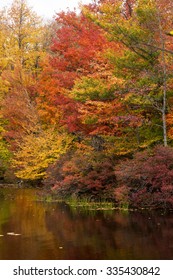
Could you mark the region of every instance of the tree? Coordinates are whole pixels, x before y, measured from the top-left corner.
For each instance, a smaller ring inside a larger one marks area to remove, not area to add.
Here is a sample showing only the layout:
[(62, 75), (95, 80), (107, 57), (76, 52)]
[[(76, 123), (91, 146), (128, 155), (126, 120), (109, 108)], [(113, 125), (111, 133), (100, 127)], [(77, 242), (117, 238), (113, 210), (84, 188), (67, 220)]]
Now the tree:
[[(118, 91), (126, 89), (124, 85), (125, 81), (123, 77), (116, 77), (114, 73), (114, 64), (108, 60), (109, 53), (116, 53), (120, 55), (122, 51), (119, 43), (107, 41), (103, 33), (99, 27), (86, 18), (83, 14), (78, 15), (70, 12), (66, 14), (62, 13), (58, 15), (57, 22), (60, 25), (53, 40), (52, 51), (50, 58), (45, 64), (44, 70), (39, 78), (37, 89), (38, 94), (36, 99), (40, 118), (45, 124), (52, 123), (58, 126), (66, 126), (69, 132), (72, 132), (78, 135), (81, 133), (90, 137), (92, 143), (98, 135), (105, 138), (102, 142), (106, 141), (110, 142), (110, 136), (112, 136), (120, 142), (124, 139), (124, 134), (129, 135), (129, 131), (125, 133), (125, 126), (131, 127), (131, 133), (130, 138), (133, 134), (133, 140), (138, 138), (133, 133), (141, 122), (141, 116), (135, 112), (130, 114), (128, 111), (126, 104), (122, 104), (121, 96)], [(136, 141), (132, 146), (136, 148)], [(109, 147), (112, 145), (112, 138)], [(120, 115), (125, 114), (124, 118)]]
[[(101, 2), (97, 13), (84, 11), (90, 18), (107, 32), (107, 36), (109, 40), (119, 42), (122, 46), (122, 51), (121, 55), (114, 54), (110, 53), (110, 58), (115, 66), (116, 75), (124, 78), (126, 83), (126, 91), (128, 95), (124, 94), (123, 97), (127, 95), (126, 101), (130, 100), (129, 108), (133, 109), (139, 107), (140, 111), (140, 114), (147, 114), (147, 118), (145, 122), (151, 125), (152, 120), (151, 107), (157, 115), (157, 123), (154, 124), (155, 127), (162, 126), (163, 138), (164, 145), (167, 146), (167, 137), (166, 116), (168, 108), (167, 99), (167, 95), (169, 91), (169, 83), (171, 72), (170, 62), (172, 58), (172, 52), (169, 48), (170, 46), (169, 39), (166, 37), (165, 32), (170, 29), (171, 20), (170, 16), (173, 6), (170, 0), (167, 6), (164, 1), (149, 1), (141, 0), (132, 5), (132, 1), (128, 1), (128, 5), (132, 11), (125, 17), (122, 8), (122, 1), (105, 1)], [(162, 124), (159, 120), (159, 117), (162, 121)]]
[(2, 118), (4, 119), (4, 129), (5, 127), (4, 135), (11, 145), (12, 150), (17, 146), (17, 141), (34, 128), (38, 122), (38, 116), (34, 102), (34, 86), (36, 82), (37, 76), (41, 69), (41, 60), (44, 56), (45, 49), (46, 49), (42, 40), (44, 36), (43, 27), (41, 20), (31, 8), (27, 4), (26, 0), (14, 0), (12, 6), (1, 11), (1, 30), (2, 36), (0, 36), (0, 50), (3, 49), (0, 53), (3, 64), (1, 67), (0, 90), (2, 96), (1, 109)]
[(63, 12), (58, 14), (58, 16), (56, 20), (59, 27), (53, 39), (53, 43), (51, 48), (53, 55), (51, 59), (51, 63), (52, 67), (56, 70), (55, 75), (57, 79), (61, 79), (61, 85), (66, 88), (70, 88), (73, 86), (75, 78), (87, 75), (89, 73), (93, 73), (95, 63), (97, 63), (99, 59), (99, 54), (104, 51), (105, 46), (106, 48), (107, 41), (104, 36), (104, 35), (98, 27), (90, 21), (82, 14), (78, 15), (77, 13), (73, 12), (69, 12), (65, 13)]
[(17, 146), (17, 143), (21, 140), (24, 135), (28, 134), (32, 131), (35, 131), (36, 126), (39, 122), (39, 118), (37, 112), (34, 102), (32, 98), (34, 94), (34, 86), (35, 82), (31, 75), (30, 75), (20, 68), (22, 66), (16, 66), (15, 70), (11, 72), (12, 71), (7, 71), (2, 74), (9, 88), (8, 92), (5, 96), (2, 101), (2, 105), (1, 110), (4, 121), (4, 127), (5, 131), (4, 131), (3, 135), (11, 146), (11, 150), (15, 150)]
[(57, 132), (53, 127), (43, 131), (37, 129), (29, 134), (23, 137), (22, 141), (18, 144), (18, 150), (14, 154), (13, 166), (16, 170), (15, 175), (19, 178), (27, 180), (39, 180), (46, 176), (46, 170), (48, 166), (59, 158), (61, 154), (65, 153), (69, 148), (73, 139), (72, 137), (64, 133)]
[(38, 91), (37, 104), (40, 115), (44, 120), (44, 122), (56, 123), (59, 125), (66, 125), (70, 132), (83, 130), (84, 128), (79, 119), (79, 114), (78, 110), (81, 105), (71, 92), (74, 86), (76, 79), (81, 79), (86, 75), (94, 73), (105, 63), (101, 57), (101, 55), (108, 43), (104, 36), (98, 27), (81, 14), (79, 15), (74, 12), (69, 12), (67, 13), (59, 13), (57, 19), (56, 18), (57, 26), (56, 34), (54, 34), (53, 41), (51, 48), (51, 52), (48, 61), (45, 62), (44, 69), (38, 82), (37, 91)]
[(4, 31), (6, 35), (6, 39), (4, 43), (4, 48), (6, 53), (8, 54), (9, 66), (12, 70), (15, 66), (16, 61), (26, 68), (31, 70), (31, 69), (36, 71), (39, 66), (38, 61), (40, 58), (42, 50), (43, 51), (41, 42), (42, 32), (42, 27), (41, 20), (31, 8), (27, 4), (26, 0), (14, 0), (10, 8), (4, 11), (3, 20), (3, 25)]

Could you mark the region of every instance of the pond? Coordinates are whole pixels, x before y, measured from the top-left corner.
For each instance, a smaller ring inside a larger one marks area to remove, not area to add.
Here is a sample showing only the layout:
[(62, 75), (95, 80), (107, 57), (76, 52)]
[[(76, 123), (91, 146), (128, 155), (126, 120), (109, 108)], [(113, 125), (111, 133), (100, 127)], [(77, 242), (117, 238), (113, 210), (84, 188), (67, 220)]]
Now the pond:
[(7, 260), (74, 260), (91, 260), (124, 259), (128, 260), (133, 259), (145, 260), (150, 259), (173, 259), (173, 213), (166, 214), (159, 212), (141, 212), (99, 211), (84, 211), (80, 208), (72, 208), (64, 203), (58, 203), (42, 202), (36, 201), (36, 195), (39, 190), (29, 189), (0, 188), (0, 260)]

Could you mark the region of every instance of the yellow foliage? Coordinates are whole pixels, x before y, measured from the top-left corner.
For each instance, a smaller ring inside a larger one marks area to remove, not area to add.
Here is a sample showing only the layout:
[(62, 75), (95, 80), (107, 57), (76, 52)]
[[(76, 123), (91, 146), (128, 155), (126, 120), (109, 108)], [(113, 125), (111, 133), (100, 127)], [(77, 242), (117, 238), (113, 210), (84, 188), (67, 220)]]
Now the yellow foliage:
[(23, 142), (19, 146), (19, 150), (15, 153), (13, 161), (13, 166), (16, 170), (15, 174), (18, 178), (25, 179), (33, 180), (40, 179), (45, 177), (47, 166), (59, 158), (61, 154), (65, 153), (70, 146), (73, 139), (71, 136), (64, 133), (57, 133), (54, 129), (50, 128), (49, 130), (43, 131), (39, 133), (33, 133), (24, 137)]
[(170, 32), (169, 31), (167, 35), (173, 36), (173, 31), (172, 29)]
[(20, 63), (23, 68), (35, 71), (38, 71), (38, 62), (43, 56), (44, 58), (43, 43), (42, 45), (44, 34), (43, 27), (41, 22), (41, 18), (37, 16), (35, 12), (31, 8), (27, 6), (27, 2), (24, 0), (15, 0), (10, 7), (1, 11), (0, 18), (1, 31), (0, 32), (0, 56), (1, 60), (0, 67), (2, 63), (2, 69), (14, 69), (16, 62)]

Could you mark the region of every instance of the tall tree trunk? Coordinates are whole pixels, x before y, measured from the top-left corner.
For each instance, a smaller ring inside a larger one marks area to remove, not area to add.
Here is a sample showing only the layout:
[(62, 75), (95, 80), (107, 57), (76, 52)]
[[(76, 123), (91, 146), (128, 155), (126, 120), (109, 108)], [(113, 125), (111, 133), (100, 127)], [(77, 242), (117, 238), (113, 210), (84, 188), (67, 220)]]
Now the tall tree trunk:
[(167, 145), (167, 131), (166, 116), (166, 108), (167, 104), (166, 106), (167, 101), (166, 103), (167, 99), (166, 101), (167, 97), (167, 89), (166, 78), (163, 85), (163, 102), (162, 113), (162, 117), (163, 133), (163, 140), (165, 148)]
[(163, 135), (163, 141), (165, 148), (168, 144), (167, 143), (167, 127), (166, 118), (167, 100), (167, 71), (166, 67), (165, 52), (165, 41), (163, 35), (162, 27), (161, 22), (159, 11), (158, 12), (159, 30), (160, 34), (160, 38), (162, 53), (161, 59), (162, 63), (162, 67), (163, 81), (163, 90), (162, 107), (162, 117)]

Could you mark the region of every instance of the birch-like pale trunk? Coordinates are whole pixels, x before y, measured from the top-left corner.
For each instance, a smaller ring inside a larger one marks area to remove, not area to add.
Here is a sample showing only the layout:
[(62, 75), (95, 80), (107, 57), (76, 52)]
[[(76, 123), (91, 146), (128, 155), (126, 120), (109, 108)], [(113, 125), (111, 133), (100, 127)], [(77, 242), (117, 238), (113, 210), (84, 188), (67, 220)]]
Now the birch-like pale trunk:
[(159, 30), (160, 36), (161, 48), (162, 50), (161, 55), (162, 53), (161, 60), (162, 64), (163, 82), (163, 90), (162, 107), (161, 111), (162, 113), (162, 118), (163, 136), (163, 141), (165, 148), (168, 144), (167, 137), (167, 128), (166, 117), (167, 99), (167, 72), (165, 56), (165, 41), (163, 36), (163, 32), (162, 29), (160, 15), (158, 11)]

